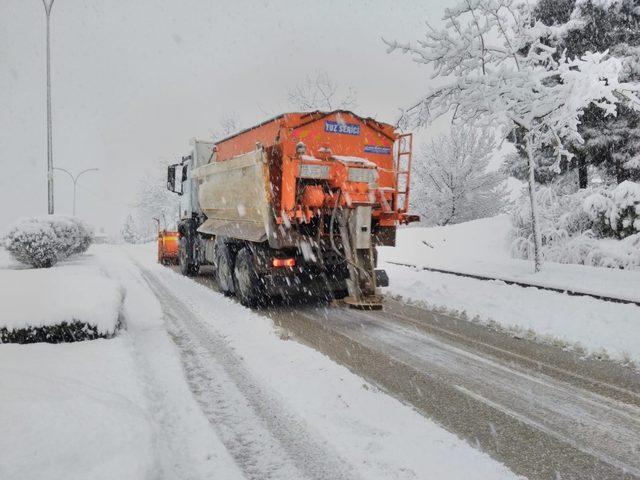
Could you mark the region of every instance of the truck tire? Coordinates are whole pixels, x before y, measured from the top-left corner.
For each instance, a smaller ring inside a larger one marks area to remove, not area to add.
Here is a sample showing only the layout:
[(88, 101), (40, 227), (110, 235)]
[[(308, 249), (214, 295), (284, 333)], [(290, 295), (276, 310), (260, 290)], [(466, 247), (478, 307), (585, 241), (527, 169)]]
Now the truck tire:
[(231, 296), (236, 290), (234, 278), (234, 269), (235, 261), (233, 253), (227, 244), (219, 240), (216, 245), (215, 251), (216, 263), (216, 269), (215, 273), (219, 289), (225, 296)]
[(181, 274), (185, 276), (192, 276), (198, 274), (199, 268), (192, 260), (192, 255), (190, 255), (188, 238), (182, 237), (179, 244), (179, 265)]
[(254, 266), (253, 257), (249, 248), (243, 247), (239, 252), (236, 258), (234, 272), (236, 287), (236, 296), (242, 305), (252, 308), (262, 304), (264, 300), (263, 295), (263, 290), (261, 287), (261, 281)]

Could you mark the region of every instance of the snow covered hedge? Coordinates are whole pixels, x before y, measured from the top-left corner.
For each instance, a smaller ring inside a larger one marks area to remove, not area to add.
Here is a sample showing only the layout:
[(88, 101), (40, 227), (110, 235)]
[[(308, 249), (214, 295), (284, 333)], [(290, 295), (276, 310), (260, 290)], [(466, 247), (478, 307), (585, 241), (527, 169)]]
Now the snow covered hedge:
[[(640, 268), (640, 184), (627, 181), (614, 187), (583, 190), (570, 194), (561, 194), (553, 187), (541, 187), (538, 194), (538, 202), (544, 259), (548, 261), (563, 263), (582, 264), (601, 267), (631, 269)], [(523, 197), (517, 206), (512, 216), (513, 231), (512, 254), (515, 258), (533, 259), (533, 246), (529, 200)]]
[(74, 321), (70, 323), (64, 322), (58, 325), (31, 327), (10, 330), (5, 327), (0, 328), (0, 343), (15, 343), (22, 344), (43, 342), (50, 343), (65, 343), (79, 341), (92, 340), (100, 338), (107, 338), (109, 335), (99, 332), (96, 326), (81, 322)]
[(22, 263), (38, 268), (49, 268), (59, 261), (72, 255), (84, 253), (91, 244), (93, 237), (92, 230), (78, 218), (67, 216), (51, 215), (47, 216), (24, 218), (19, 220), (10, 227), (4, 239), (4, 245), (14, 258)]
[(115, 281), (107, 277), (95, 267), (82, 262), (49, 269), (0, 269), (0, 343), (26, 343), (41, 342), (56, 343), (112, 337), (118, 328), (124, 294), (122, 287)]

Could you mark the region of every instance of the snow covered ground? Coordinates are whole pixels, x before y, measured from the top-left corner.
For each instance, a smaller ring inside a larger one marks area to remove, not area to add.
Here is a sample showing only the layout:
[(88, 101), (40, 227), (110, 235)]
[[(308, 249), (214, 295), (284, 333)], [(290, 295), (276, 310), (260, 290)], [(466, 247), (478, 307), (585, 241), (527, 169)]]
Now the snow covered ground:
[[(101, 245), (92, 247), (88, 254), (34, 275), (35, 283), (61, 272), (65, 281), (43, 283), (34, 290), (49, 289), (65, 299), (51, 310), (57, 312), (96, 298), (106, 288), (105, 310), (109, 308), (110, 291), (118, 292), (120, 316), (125, 326), (114, 339), (67, 344), (0, 345), (0, 478), (226, 478), (285, 478), (296, 478), (340, 472), (335, 478), (403, 478), (482, 479), (515, 478), (505, 467), (311, 348), (283, 339), (270, 320), (156, 263), (153, 245), (130, 247)], [(640, 360), (640, 308), (507, 285), (421, 271), (385, 263), (391, 278), (390, 292), (479, 319), (584, 346), (590, 353), (605, 350), (614, 358)], [(601, 280), (605, 289), (613, 282), (637, 281), (637, 272), (621, 272), (566, 265), (547, 265), (544, 275), (532, 275), (530, 263), (510, 260), (504, 238), (507, 226), (504, 216), (446, 228), (401, 230), (398, 249), (382, 249), (381, 259), (515, 277), (525, 281), (562, 282), (567, 286), (586, 285), (586, 273)], [(11, 294), (2, 301), (32, 300), (25, 312), (47, 311), (47, 305), (34, 295), (29, 270), (21, 269), (0, 250), (0, 281)], [(67, 279), (90, 274), (108, 283), (73, 284)], [(590, 279), (592, 289), (601, 287)]]
[[(68, 344), (0, 345), (0, 425), (0, 478), (62, 478), (66, 479), (139, 478), (301, 478), (300, 472), (332, 470), (341, 474), (331, 478), (394, 478), (491, 479), (516, 478), (509, 470), (393, 398), (386, 395), (321, 354), (301, 344), (281, 339), (271, 321), (240, 306), (235, 302), (155, 264), (154, 253), (149, 247), (126, 249), (116, 246), (94, 246), (81, 262), (105, 273), (126, 291), (122, 312), (126, 327), (113, 339)], [(173, 322), (197, 322), (203, 332), (199, 340), (216, 339), (212, 355), (195, 360), (214, 377), (205, 377), (199, 396), (191, 391), (186, 376), (191, 372), (180, 355), (206, 355), (196, 343), (179, 346), (181, 340), (166, 319), (167, 308), (174, 312)], [(254, 452), (255, 458), (244, 458), (229, 447), (229, 435), (241, 443), (241, 453)], [(231, 366), (218, 363), (221, 350), (236, 363)], [(289, 438), (289, 448), (281, 452), (283, 439)], [(203, 409), (202, 400), (212, 403), (211, 410)], [(218, 423), (232, 426), (232, 432), (226, 432)], [(266, 463), (270, 470), (262, 473), (258, 470)], [(159, 299), (156, 288), (166, 292)], [(257, 418), (255, 408), (265, 410)], [(292, 461), (291, 450), (300, 457)], [(268, 436), (277, 435), (272, 445)], [(129, 256), (136, 257), (143, 270)]]
[(0, 478), (13, 479), (88, 479), (143, 478), (155, 468), (154, 427), (134, 361), (130, 353), (130, 338), (118, 338), (68, 344), (0, 345), (0, 426)]
[(504, 215), (445, 227), (423, 228), (407, 228), (399, 231), (397, 248), (380, 248), (380, 258), (390, 276), (390, 286), (388, 292), (425, 303), (433, 308), (464, 314), (468, 317), (529, 333), (539, 338), (557, 341), (582, 348), (588, 353), (607, 355), (616, 360), (640, 362), (640, 306), (610, 303), (583, 296), (575, 297), (537, 289), (507, 285), (503, 282), (488, 282), (398, 266), (387, 262), (397, 262), (477, 274), (640, 301), (640, 271), (625, 271), (576, 265), (545, 263), (542, 272), (534, 273), (532, 262), (510, 258), (508, 240), (509, 218)]

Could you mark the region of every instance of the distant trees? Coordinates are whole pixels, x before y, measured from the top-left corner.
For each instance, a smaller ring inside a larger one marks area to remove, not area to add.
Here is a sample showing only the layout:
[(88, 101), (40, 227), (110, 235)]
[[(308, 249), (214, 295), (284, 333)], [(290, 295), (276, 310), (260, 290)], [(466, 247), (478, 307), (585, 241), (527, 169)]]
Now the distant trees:
[(500, 173), (487, 171), (491, 155), (495, 149), (495, 142), (492, 135), (486, 131), (470, 129), (457, 129), (446, 135), (441, 135), (423, 147), (422, 160), (413, 162), (413, 171), (412, 210), (420, 214), (422, 221), (428, 225), (447, 225), (495, 215), (502, 212), (507, 203), (507, 193), (504, 184), (504, 177)]
[(317, 110), (328, 111), (339, 109), (351, 110), (357, 107), (357, 91), (352, 87), (347, 85), (346, 90), (341, 88), (325, 71), (319, 70), (311, 74), (306, 76), (304, 80), (289, 90), (287, 95), (289, 103), (296, 109), (300, 111), (313, 111)]
[(242, 129), (240, 120), (237, 114), (233, 112), (231, 112), (222, 115), (219, 119), (217, 128), (211, 132), (211, 137), (214, 142), (221, 140), (229, 136), (238, 132)]
[(167, 176), (167, 167), (169, 162), (162, 160), (156, 163), (150, 170), (147, 175), (141, 178), (136, 201), (136, 213), (145, 225), (153, 225), (152, 231), (155, 231), (155, 224), (153, 224), (153, 218), (159, 218), (161, 228), (174, 228), (179, 215), (179, 209), (180, 197), (174, 193), (169, 191), (166, 186)]
[[(165, 159), (160, 159), (153, 164), (139, 180), (135, 203), (132, 210), (125, 220), (120, 232), (123, 240), (129, 243), (136, 243), (149, 241), (156, 235), (157, 225), (154, 219), (158, 219), (160, 229), (176, 229), (180, 216), (180, 196), (167, 189), (167, 166), (177, 161), (169, 161)], [(242, 130), (241, 122), (237, 114), (233, 112), (228, 112), (220, 116), (217, 123), (217, 127), (209, 131), (209, 136), (214, 142), (219, 141)]]
[(562, 159), (572, 158), (573, 154), (566, 146), (583, 142), (577, 127), (585, 109), (592, 104), (603, 111), (604, 116), (615, 115), (617, 104), (624, 100), (638, 108), (640, 102), (636, 96), (637, 86), (619, 81), (622, 70), (622, 62), (605, 54), (588, 52), (578, 58), (570, 58), (550, 45), (569, 28), (565, 26), (547, 26), (535, 19), (528, 4), (514, 0), (472, 1), (468, 0), (444, 11), (445, 28), (440, 30), (429, 27), (424, 39), (415, 44), (388, 42), (389, 51), (399, 50), (413, 55), (415, 62), (431, 66), (438, 81), (419, 102), (404, 112), (402, 122), (416, 126), (426, 125), (436, 116), (451, 115), (453, 124), (461, 125), (498, 126), (505, 137), (517, 128), (521, 131), (528, 170), (529, 197), (531, 208), (535, 271), (541, 268), (541, 236), (538, 224), (535, 189), (535, 177), (541, 147), (552, 148), (555, 159), (553, 168), (559, 168)]
[(158, 218), (161, 228), (175, 229), (179, 214), (180, 197), (166, 189), (168, 161), (161, 160), (155, 163), (144, 176), (140, 178), (134, 207), (127, 217), (121, 230), (121, 236), (127, 243), (136, 243), (151, 240), (155, 235), (157, 226), (154, 219)]

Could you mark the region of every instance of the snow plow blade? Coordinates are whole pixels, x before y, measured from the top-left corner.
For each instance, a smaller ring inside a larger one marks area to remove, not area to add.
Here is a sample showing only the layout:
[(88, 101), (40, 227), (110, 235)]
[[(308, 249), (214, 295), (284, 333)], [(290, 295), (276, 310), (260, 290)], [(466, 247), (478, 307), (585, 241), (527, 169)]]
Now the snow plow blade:
[(163, 230), (158, 231), (157, 244), (157, 262), (164, 265), (178, 264), (179, 239), (179, 232)]
[(381, 296), (376, 295), (360, 299), (356, 299), (351, 296), (346, 297), (341, 301), (351, 308), (355, 309), (364, 310), (381, 310), (383, 307), (382, 299)]

